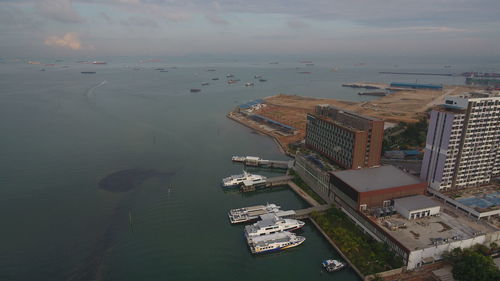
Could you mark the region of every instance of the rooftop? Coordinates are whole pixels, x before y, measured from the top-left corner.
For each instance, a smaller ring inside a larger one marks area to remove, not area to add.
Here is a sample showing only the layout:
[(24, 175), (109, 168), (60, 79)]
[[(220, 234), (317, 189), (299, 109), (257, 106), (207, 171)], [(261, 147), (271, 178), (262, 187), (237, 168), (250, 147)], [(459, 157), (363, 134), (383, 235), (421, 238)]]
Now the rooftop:
[(393, 166), (389, 165), (385, 165), (379, 167), (354, 170), (349, 170), (333, 172), (331, 173), (336, 177), (348, 184), (359, 192), (364, 192), (385, 189), (389, 188), (409, 185), (422, 183), (422, 181), (416, 177), (404, 172)]
[[(394, 215), (389, 218), (381, 219), (377, 219), (371, 216), (369, 218), (383, 228), (388, 234), (401, 243), (410, 250), (427, 248), (433, 246), (433, 242), (442, 243), (450, 242), (454, 240), (461, 240), (468, 239), (483, 233), (489, 233), (497, 230), (485, 222), (469, 218), (459, 211), (449, 206), (443, 204), (437, 200), (428, 198), (441, 208), (440, 216), (424, 217), (424, 218), (409, 220), (398, 214)], [(385, 220), (395, 224), (399, 224), (404, 223), (405, 226), (391, 231), (384, 224)]]
[(414, 196), (404, 197), (402, 198), (394, 199), (394, 202), (403, 206), (408, 210), (412, 211), (413, 210), (417, 210), (426, 209), (439, 206), (441, 205), (428, 197), (423, 195), (416, 195)]

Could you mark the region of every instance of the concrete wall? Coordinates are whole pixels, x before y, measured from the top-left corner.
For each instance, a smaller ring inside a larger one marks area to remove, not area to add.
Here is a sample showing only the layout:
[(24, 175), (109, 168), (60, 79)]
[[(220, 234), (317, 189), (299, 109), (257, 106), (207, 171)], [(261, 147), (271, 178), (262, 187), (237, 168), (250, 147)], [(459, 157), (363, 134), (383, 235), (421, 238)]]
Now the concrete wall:
[(294, 169), (305, 183), (316, 193), (324, 200), (329, 203), (334, 202), (334, 193), (330, 190), (329, 185), (329, 173), (320, 169), (306, 159), (298, 152), (295, 158)]
[(422, 265), (424, 259), (428, 258), (432, 258), (435, 260), (439, 260), (443, 258), (442, 255), (447, 252), (459, 247), (464, 249), (471, 247), (476, 244), (484, 244), (486, 241), (486, 235), (481, 235), (469, 239), (458, 241), (454, 241), (449, 243), (433, 246), (427, 248), (411, 251), (409, 255), (407, 267), (410, 270), (418, 267)]

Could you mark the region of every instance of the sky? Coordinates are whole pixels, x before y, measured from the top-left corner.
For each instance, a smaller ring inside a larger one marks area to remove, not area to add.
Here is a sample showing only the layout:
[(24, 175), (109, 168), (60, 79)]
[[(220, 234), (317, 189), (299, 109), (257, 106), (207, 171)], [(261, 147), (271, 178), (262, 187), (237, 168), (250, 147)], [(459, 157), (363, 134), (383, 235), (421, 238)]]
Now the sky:
[(33, 56), (141, 56), (183, 56), (195, 54), (222, 56), (255, 55), (293, 55), (298, 54), (339, 55), (420, 56), (424, 55), (479, 56), (500, 57), (500, 0), (232, 0), (52, 0), (0, 0), (0, 57)]

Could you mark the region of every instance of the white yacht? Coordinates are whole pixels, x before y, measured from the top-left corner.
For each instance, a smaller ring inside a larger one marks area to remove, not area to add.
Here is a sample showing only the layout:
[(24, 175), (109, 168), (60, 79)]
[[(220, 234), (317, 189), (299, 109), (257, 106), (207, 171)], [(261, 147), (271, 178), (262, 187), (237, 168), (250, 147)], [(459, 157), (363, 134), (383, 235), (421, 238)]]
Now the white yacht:
[(324, 267), (327, 272), (333, 272), (338, 271), (346, 267), (348, 265), (345, 263), (341, 262), (337, 260), (331, 259), (329, 259), (322, 262), (322, 266)]
[(230, 210), (228, 214), (230, 221), (232, 224), (248, 222), (257, 220), (261, 215), (279, 212), (281, 207), (275, 204), (269, 204), (264, 205), (260, 205), (254, 206), (235, 209)]
[(275, 215), (270, 214), (265, 216), (261, 216), (263, 219), (251, 225), (245, 226), (245, 235), (248, 239), (251, 237), (266, 235), (284, 231), (291, 231), (296, 230), (304, 226), (306, 224), (302, 221), (293, 219), (287, 219), (281, 218)]
[(286, 232), (282, 232), (261, 236), (253, 237), (248, 240), (248, 244), (252, 253), (256, 254), (277, 251), (286, 249), (298, 246), (304, 242), (305, 238), (301, 236), (297, 236), (290, 232), (284, 231)]
[(241, 185), (245, 182), (249, 184), (253, 183), (251, 182), (258, 183), (265, 183), (265, 182), (267, 178), (263, 176), (254, 174), (247, 173), (246, 171), (243, 171), (243, 174), (235, 175), (230, 176), (223, 179), (222, 182), (223, 187), (238, 187)]

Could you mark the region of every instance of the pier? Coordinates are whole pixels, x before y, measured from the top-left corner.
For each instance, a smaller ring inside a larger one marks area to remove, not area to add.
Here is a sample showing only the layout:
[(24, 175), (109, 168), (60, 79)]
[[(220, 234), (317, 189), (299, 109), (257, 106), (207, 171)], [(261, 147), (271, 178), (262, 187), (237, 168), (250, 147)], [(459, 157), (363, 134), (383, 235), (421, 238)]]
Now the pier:
[(254, 191), (257, 189), (263, 188), (267, 188), (277, 186), (287, 185), (288, 183), (292, 178), (291, 176), (281, 176), (277, 177), (269, 178), (264, 181), (255, 182), (247, 181), (244, 182), (240, 189), (243, 192), (247, 192)]
[(315, 211), (320, 212), (328, 210), (330, 207), (331, 209), (331, 205), (327, 204), (323, 205), (321, 205), (307, 208), (303, 209), (295, 210), (295, 218), (298, 219), (302, 219), (309, 218), (309, 215), (313, 212)]
[(293, 161), (289, 161), (269, 160), (261, 159), (260, 157), (248, 156), (233, 156), (232, 159), (233, 162), (237, 162), (242, 163), (246, 166), (248, 166), (270, 168), (287, 169), (293, 166)]

